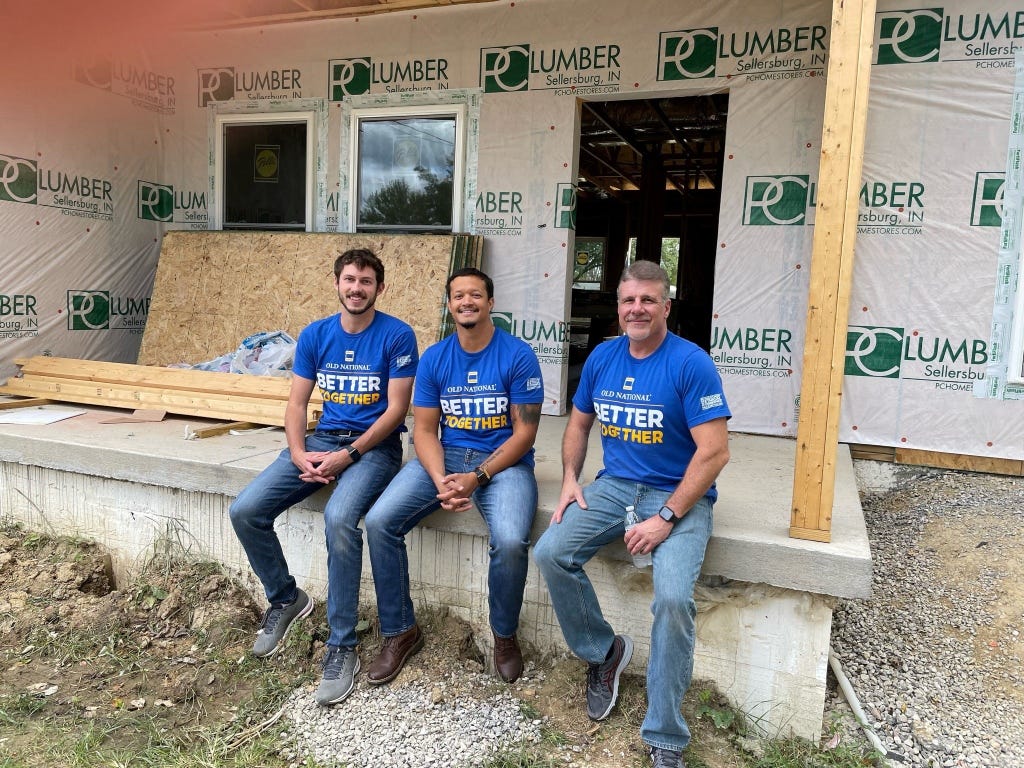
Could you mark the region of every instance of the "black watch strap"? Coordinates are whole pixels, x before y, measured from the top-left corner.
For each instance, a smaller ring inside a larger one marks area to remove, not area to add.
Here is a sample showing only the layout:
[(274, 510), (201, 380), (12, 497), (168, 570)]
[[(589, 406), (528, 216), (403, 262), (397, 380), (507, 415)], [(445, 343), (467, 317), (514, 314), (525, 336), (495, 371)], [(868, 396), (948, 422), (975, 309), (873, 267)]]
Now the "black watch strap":
[(361, 458), (361, 453), (355, 446), (350, 444), (346, 446), (344, 450), (347, 452), (353, 464)]
[(664, 520), (674, 525), (679, 519), (671, 508), (664, 504), (659, 510), (658, 515)]

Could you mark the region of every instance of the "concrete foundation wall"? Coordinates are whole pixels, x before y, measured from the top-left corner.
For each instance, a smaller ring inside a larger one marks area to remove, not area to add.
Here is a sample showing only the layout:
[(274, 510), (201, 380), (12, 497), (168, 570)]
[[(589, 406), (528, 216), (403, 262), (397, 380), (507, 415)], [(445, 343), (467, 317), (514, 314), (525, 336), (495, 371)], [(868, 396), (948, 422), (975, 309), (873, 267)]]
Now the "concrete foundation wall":
[[(820, 735), (833, 597), (743, 582), (700, 585), (695, 679), (711, 679), (766, 734), (791, 733), (815, 740)], [(3, 517), (32, 529), (93, 539), (112, 552), (117, 579), (124, 581), (152, 555), (167, 548), (198, 558), (215, 560), (248, 583), (255, 596), (263, 597), (231, 528), (227, 512), (232, 496), (71, 472), (7, 461), (0, 463), (0, 500)], [(417, 605), (447, 606), (472, 624), (480, 640), (489, 641), (486, 580), (488, 555), (485, 536), (448, 527), (443, 514), (431, 518), (407, 537), (413, 595)], [(607, 616), (616, 629), (631, 635), (637, 645), (632, 672), (641, 671), (649, 655), (651, 579), (611, 553), (587, 566)], [(326, 592), (326, 558), (319, 495), (279, 517), (278, 530), (294, 576), (313, 596), (323, 599)], [(543, 581), (534, 567), (530, 568), (519, 635), (530, 655), (567, 652)], [(361, 603), (373, 605), (373, 588), (368, 556), (364, 556)]]

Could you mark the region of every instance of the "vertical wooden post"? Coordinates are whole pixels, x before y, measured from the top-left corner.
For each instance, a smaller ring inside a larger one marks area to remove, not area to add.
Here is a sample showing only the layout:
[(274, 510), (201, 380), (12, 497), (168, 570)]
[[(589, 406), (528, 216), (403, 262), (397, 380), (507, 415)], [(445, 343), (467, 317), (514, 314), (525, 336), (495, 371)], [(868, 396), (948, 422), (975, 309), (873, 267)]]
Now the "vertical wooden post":
[(847, 325), (862, 167), (876, 0), (833, 0), (830, 46), (811, 265), (790, 531), (790, 537), (830, 542), (831, 523)]

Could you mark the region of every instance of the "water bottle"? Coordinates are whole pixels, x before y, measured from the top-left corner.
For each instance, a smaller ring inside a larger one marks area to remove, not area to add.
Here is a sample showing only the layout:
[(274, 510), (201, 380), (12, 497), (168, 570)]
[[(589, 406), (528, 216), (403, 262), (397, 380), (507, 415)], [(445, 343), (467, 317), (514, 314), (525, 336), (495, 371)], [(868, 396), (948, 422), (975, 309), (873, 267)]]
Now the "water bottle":
[[(630, 505), (625, 508), (625, 530), (628, 531), (632, 528), (640, 523), (641, 521), (637, 514), (633, 505)], [(653, 563), (652, 555), (649, 553), (640, 553), (632, 555), (633, 563), (636, 568), (641, 569), (651, 567)]]

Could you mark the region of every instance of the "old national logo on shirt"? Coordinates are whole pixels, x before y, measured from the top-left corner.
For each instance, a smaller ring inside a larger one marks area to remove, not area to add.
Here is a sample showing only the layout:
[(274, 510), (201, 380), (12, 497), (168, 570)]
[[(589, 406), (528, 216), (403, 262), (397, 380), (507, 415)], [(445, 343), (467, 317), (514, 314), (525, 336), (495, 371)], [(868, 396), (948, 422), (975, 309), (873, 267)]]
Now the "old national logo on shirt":
[(465, 385), (453, 385), (446, 388), (440, 400), (444, 427), (470, 431), (484, 431), (506, 428), (510, 425), (508, 412), (509, 406), (509, 397), (503, 393), (499, 393), (496, 384), (479, 383), (479, 371), (467, 371)]
[(324, 401), (338, 404), (363, 406), (376, 404), (381, 398), (381, 377), (379, 372), (372, 370), (373, 366), (355, 363), (356, 355), (354, 350), (344, 350), (344, 363), (326, 363), (323, 370), (318, 371), (316, 375), (317, 384)]
[(594, 403), (595, 413), (601, 424), (601, 437), (607, 437), (627, 442), (645, 444), (660, 444), (664, 442), (664, 412), (661, 405), (652, 403), (651, 393), (633, 393), (636, 382), (634, 376), (624, 378), (621, 392), (613, 389), (603, 390), (595, 394)]

